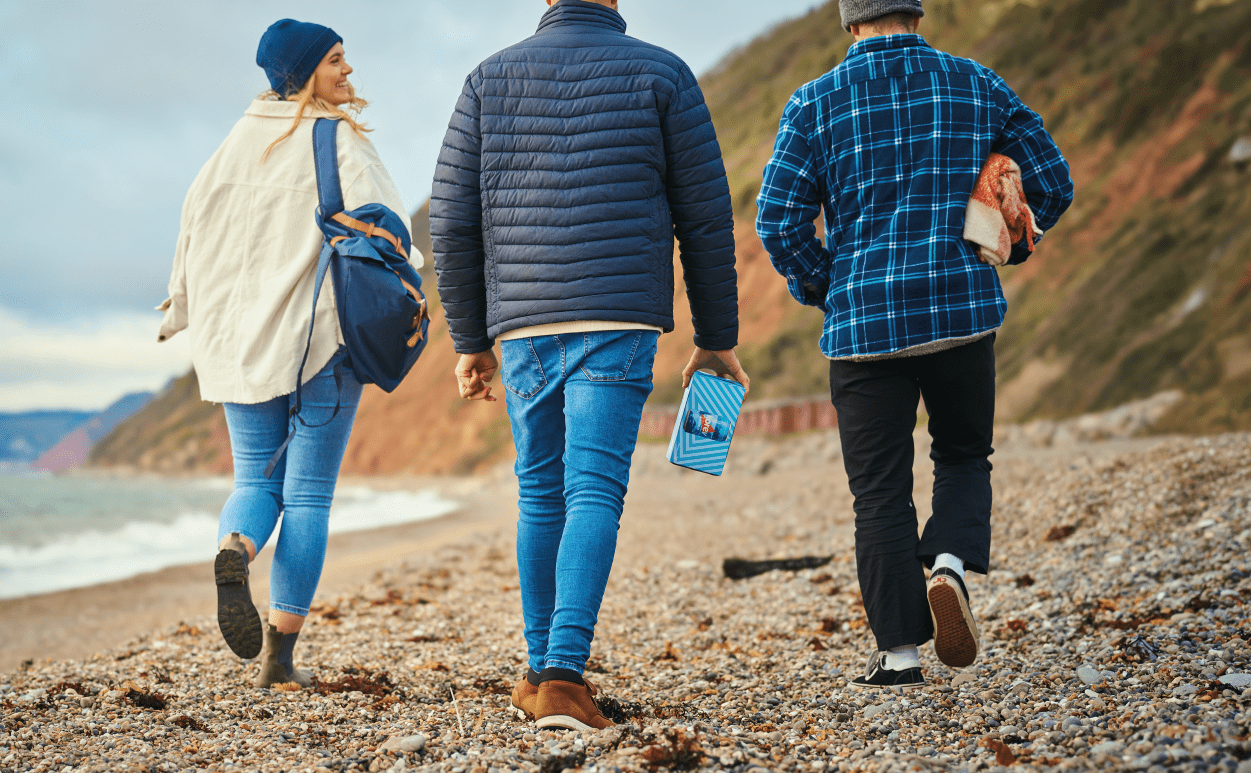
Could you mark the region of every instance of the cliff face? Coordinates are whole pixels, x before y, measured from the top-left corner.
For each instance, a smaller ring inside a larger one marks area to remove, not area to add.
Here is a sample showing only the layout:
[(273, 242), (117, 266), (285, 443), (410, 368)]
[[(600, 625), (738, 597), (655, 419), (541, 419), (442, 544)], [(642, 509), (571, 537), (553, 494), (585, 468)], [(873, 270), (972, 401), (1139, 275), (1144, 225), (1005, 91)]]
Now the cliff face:
[[(930, 0), (921, 32), (937, 47), (992, 66), (1043, 118), (1071, 162), (1078, 192), (1075, 205), (1025, 266), (1001, 270), (1011, 309), (999, 338), (1000, 414), (1007, 419), (1057, 418), (1112, 406), (1174, 387), (1186, 395), (1159, 425), (1174, 431), (1202, 432), (1251, 427), (1251, 173), (1235, 147), (1240, 137), (1251, 137), (1251, 0)], [(740, 356), (753, 377), (754, 400), (825, 392), (828, 365), (816, 349), (821, 314), (793, 303), (754, 234), (755, 198), (783, 105), (798, 86), (838, 65), (852, 40), (840, 29), (837, 3), (831, 2), (774, 29), (734, 53), (701, 80), (722, 143), (736, 214), (742, 325)], [(393, 396), (368, 389), (343, 469), (355, 474), (466, 471), (507, 456), (510, 445), (503, 403), (462, 405), (450, 373), (456, 359), (437, 312), (430, 347), (408, 379)], [(653, 402), (676, 403), (693, 332), (682, 290), (675, 297), (676, 334), (661, 337)], [(197, 451), (176, 457), (194, 466), (225, 438), (212, 430), (213, 410), (194, 433)], [(160, 424), (159, 410), (176, 410), (189, 419), (195, 407), (153, 404), (132, 422)], [(98, 465), (144, 456), (139, 447), (92, 455)], [(414, 215), (416, 229), (429, 228), (425, 209)], [(436, 303), (432, 270), (426, 268), (427, 288)], [(130, 443), (147, 442), (132, 432)]]

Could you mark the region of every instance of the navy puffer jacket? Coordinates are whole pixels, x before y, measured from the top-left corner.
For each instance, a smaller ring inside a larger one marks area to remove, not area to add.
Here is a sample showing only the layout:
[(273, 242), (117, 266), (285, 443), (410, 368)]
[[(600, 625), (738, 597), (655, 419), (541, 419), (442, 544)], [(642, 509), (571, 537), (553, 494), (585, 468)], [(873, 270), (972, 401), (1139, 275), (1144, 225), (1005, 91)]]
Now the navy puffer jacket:
[(436, 172), (431, 207), (431, 226), (439, 292), (457, 352), (485, 352), (503, 332), (533, 325), (579, 321), (622, 321), (673, 329), (673, 239), (677, 235), (698, 347), (719, 351), (737, 345), (737, 293), (731, 203), (720, 150), (701, 90), (687, 65), (674, 54), (625, 35), (626, 24), (617, 11), (580, 0), (562, 0), (545, 13), (536, 35), (489, 58), (469, 75), (449, 126)]

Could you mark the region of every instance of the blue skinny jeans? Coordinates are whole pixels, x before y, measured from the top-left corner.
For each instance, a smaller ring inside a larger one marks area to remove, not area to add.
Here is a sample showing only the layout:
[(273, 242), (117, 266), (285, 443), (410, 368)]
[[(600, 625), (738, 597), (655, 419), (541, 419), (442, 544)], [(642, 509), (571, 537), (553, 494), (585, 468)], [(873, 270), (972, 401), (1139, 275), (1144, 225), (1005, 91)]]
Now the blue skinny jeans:
[(337, 396), (333, 368), (345, 358), (347, 352), (342, 346), (329, 363), (303, 386), (301, 416), (309, 425), (321, 425), (331, 418), (337, 398), (341, 403), (338, 415), (325, 426), (307, 427), (297, 422), (298, 430), (270, 479), (263, 474), (269, 460), (290, 433), (289, 409), (294, 405), (294, 393), (257, 404), (224, 404), (235, 469), (234, 490), (223, 508), (219, 524), (218, 541), (234, 531), (249, 539), (259, 553), (272, 535), (281, 513), (282, 523), (271, 567), (270, 608), (306, 617), (323, 569), (327, 543), (329, 514), (339, 471), (363, 388), (348, 365), (341, 368), (342, 387)]
[(644, 403), (652, 390), (652, 371), (658, 333), (626, 330), (544, 336), (501, 341), (506, 402), (517, 453), (515, 469), (520, 487), (517, 550), (525, 633), (530, 667), (539, 672), (549, 666), (583, 673), (615, 552), (619, 524)]

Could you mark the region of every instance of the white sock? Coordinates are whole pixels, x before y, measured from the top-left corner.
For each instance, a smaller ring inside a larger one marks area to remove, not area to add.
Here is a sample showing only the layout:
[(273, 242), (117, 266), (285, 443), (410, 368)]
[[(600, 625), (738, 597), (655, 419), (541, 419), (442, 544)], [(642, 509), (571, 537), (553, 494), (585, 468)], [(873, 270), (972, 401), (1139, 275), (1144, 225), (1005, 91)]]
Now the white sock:
[(940, 553), (935, 558), (932, 569), (936, 571), (941, 568), (948, 568), (956, 572), (963, 581), (965, 573), (963, 560), (952, 554), (948, 553)]
[(895, 671), (900, 671), (920, 667), (918, 649), (917, 645), (908, 645), (894, 648), (885, 652), (885, 668)]

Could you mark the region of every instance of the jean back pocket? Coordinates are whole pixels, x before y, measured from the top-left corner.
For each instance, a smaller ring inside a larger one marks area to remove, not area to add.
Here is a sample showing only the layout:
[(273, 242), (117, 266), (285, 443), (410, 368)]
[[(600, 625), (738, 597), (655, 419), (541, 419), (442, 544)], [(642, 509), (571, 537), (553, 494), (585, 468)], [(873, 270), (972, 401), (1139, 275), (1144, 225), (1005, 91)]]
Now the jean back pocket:
[(507, 340), (500, 343), (503, 361), (502, 369), (504, 387), (521, 399), (530, 399), (545, 387), (548, 383), (542, 364), (530, 338)]

